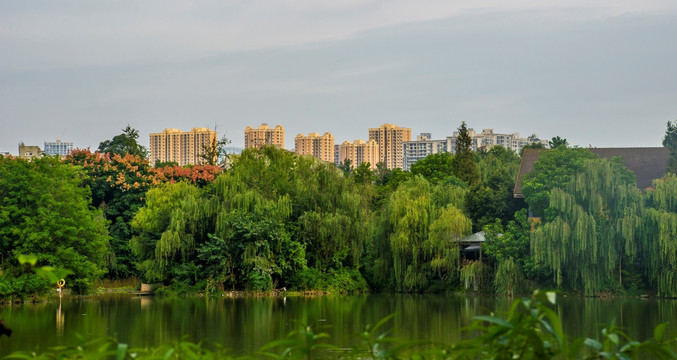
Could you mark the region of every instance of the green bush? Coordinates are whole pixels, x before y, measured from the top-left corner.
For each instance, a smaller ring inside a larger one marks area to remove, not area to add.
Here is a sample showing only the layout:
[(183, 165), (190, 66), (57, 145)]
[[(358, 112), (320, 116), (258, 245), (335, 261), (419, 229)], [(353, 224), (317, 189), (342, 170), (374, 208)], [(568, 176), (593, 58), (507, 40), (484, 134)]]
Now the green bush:
[(358, 293), (368, 291), (368, 285), (366, 281), (358, 270), (344, 268), (339, 270), (333, 270), (326, 274), (325, 289), (331, 291), (339, 293)]
[(253, 269), (247, 274), (247, 278), (245, 288), (248, 291), (267, 291), (272, 290), (272, 279), (269, 273), (266, 272), (259, 269)]
[(292, 284), (296, 290), (308, 290), (317, 289), (321, 288), (322, 280), (322, 273), (318, 269), (314, 268), (305, 267), (296, 273), (292, 282)]

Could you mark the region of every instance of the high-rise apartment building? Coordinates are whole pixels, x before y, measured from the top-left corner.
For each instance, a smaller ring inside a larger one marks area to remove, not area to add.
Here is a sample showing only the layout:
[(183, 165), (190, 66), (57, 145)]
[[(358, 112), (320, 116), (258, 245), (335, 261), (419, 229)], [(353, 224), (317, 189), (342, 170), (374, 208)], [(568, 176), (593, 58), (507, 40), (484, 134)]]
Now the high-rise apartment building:
[(300, 155), (311, 155), (323, 161), (330, 162), (334, 162), (334, 138), (332, 134), (327, 132), (323, 135), (316, 133), (310, 133), (306, 136), (299, 134), (295, 137), (295, 152)]
[[(472, 140), (471, 145), (473, 151), (477, 151), (479, 149), (488, 149), (495, 145), (499, 145), (512, 150), (519, 154), (525, 145), (533, 143), (541, 143), (547, 147), (549, 141), (539, 139), (535, 134), (526, 138), (520, 137), (519, 133), (504, 134), (494, 133), (494, 129), (483, 129), (481, 133), (477, 133), (472, 129), (468, 129), (468, 133)], [(458, 131), (455, 131), (452, 136), (447, 137), (447, 142), (448, 152), (455, 153), (456, 140), (458, 136)]]
[(369, 140), (373, 140), (378, 143), (379, 149), (379, 162), (382, 162), (389, 169), (402, 168), (403, 164), (403, 143), (411, 140), (411, 129), (399, 127), (393, 124), (385, 124), (378, 128), (373, 128), (369, 129)]
[(266, 145), (273, 145), (284, 149), (284, 130), (282, 126), (278, 125), (272, 130), (268, 125), (264, 123), (255, 129), (250, 126), (246, 126), (244, 136), (245, 144), (245, 148), (260, 148)]
[[(413, 163), (430, 155), (442, 152), (447, 152), (454, 154), (456, 150), (455, 148), (458, 135), (458, 131), (455, 131), (452, 136), (447, 136), (445, 140), (431, 140), (430, 133), (421, 133), (415, 141), (403, 142), (403, 170), (410, 170)], [(501, 146), (519, 153), (525, 145), (532, 143), (541, 143), (547, 146), (548, 144), (547, 140), (541, 140), (535, 135), (525, 138), (520, 137), (519, 133), (505, 134), (494, 133), (494, 129), (483, 129), (481, 133), (477, 133), (472, 129), (468, 129), (468, 134), (471, 139), (471, 147), (473, 151), (484, 149), (488, 149), (494, 146)]]
[(376, 169), (376, 166), (379, 161), (379, 146), (377, 142), (373, 140), (366, 141), (362, 140), (355, 140), (354, 142), (344, 141), (339, 147), (339, 151), (338, 162), (339, 164), (343, 162), (347, 159), (351, 161), (351, 167), (354, 168), (365, 162), (369, 163), (372, 170)]
[(447, 148), (447, 140), (431, 140), (431, 133), (422, 133), (417, 136), (417, 141), (408, 141), (403, 143), (403, 163), (402, 170), (409, 171), (411, 167), (411, 165), (419, 160), (423, 159), (429, 155), (444, 152), (449, 152)]
[(65, 156), (69, 154), (73, 149), (73, 142), (63, 142), (57, 138), (55, 142), (51, 142), (45, 141), (44, 144), (44, 153), (48, 155), (58, 155)]
[(150, 134), (150, 142), (149, 151), (151, 164), (155, 164), (156, 161), (165, 162), (176, 162), (179, 166), (183, 166), (191, 164), (204, 164), (205, 160), (199, 156), (205, 153), (205, 147), (211, 146), (212, 142), (217, 140), (217, 133), (211, 129), (205, 128), (194, 128), (189, 132), (183, 132), (178, 129), (166, 129), (160, 133), (154, 133)]

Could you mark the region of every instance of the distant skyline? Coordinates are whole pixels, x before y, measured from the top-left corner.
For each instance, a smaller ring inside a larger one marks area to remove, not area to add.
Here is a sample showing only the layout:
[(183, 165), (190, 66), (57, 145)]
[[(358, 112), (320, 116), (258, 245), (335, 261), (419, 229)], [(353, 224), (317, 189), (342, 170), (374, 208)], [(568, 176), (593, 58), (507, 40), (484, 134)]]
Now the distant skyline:
[(332, 132), (337, 143), (368, 138), (368, 129), (387, 123), (412, 128), (412, 137), (427, 131), (437, 140), (452, 134), (463, 120), (477, 131), (490, 127), (501, 133), (518, 132), (525, 137), (535, 133), (546, 140), (558, 135), (577, 145), (601, 147), (660, 146), (668, 121), (677, 120), (677, 2), (670, 0), (538, 1), (530, 0), (422, 1), (376, 0), (186, 1), (163, 0), (98, 2), (93, 1), (9, 0), (0, 2), (0, 152), (17, 153), (18, 142), (39, 146), (59, 138), (81, 148), (97, 149), (99, 143), (121, 133), (128, 123), (140, 132), (140, 142), (148, 147), (149, 134), (175, 127), (187, 132), (194, 127), (210, 127), (232, 140), (232, 147), (243, 147), (244, 127), (266, 123), (285, 127), (285, 148), (293, 149), (296, 134)]

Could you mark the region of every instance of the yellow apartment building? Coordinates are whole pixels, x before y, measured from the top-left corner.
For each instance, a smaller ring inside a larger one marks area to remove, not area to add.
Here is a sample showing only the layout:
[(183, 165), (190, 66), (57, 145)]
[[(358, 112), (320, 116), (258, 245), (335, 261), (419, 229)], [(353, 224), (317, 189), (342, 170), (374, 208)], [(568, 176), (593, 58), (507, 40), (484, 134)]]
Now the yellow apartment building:
[(264, 123), (255, 129), (250, 126), (246, 127), (244, 132), (245, 148), (260, 148), (266, 145), (273, 145), (283, 149), (284, 147), (284, 130), (282, 126), (278, 125), (272, 130), (268, 125)]
[(323, 136), (318, 133), (310, 133), (306, 136), (299, 134), (295, 137), (295, 152), (300, 155), (311, 155), (323, 161), (330, 162), (334, 162), (334, 137), (331, 133), (327, 132)]
[(378, 143), (379, 149), (379, 162), (383, 162), (388, 169), (402, 168), (403, 164), (403, 143), (411, 140), (411, 129), (399, 127), (393, 124), (383, 124), (380, 128), (369, 128), (369, 140), (373, 140)]
[(166, 129), (160, 133), (151, 133), (149, 151), (151, 165), (157, 161), (164, 162), (176, 162), (180, 166), (202, 164), (206, 162), (199, 156), (204, 153), (204, 148), (211, 145), (212, 141), (216, 141), (217, 133), (209, 128), (194, 128), (189, 132), (184, 132), (178, 129)]
[(374, 171), (379, 160), (379, 146), (377, 142), (373, 140), (366, 141), (362, 140), (355, 140), (354, 142), (344, 141), (339, 147), (339, 163), (343, 163), (348, 158), (351, 162), (351, 167), (355, 168), (364, 162), (370, 163), (370, 168)]

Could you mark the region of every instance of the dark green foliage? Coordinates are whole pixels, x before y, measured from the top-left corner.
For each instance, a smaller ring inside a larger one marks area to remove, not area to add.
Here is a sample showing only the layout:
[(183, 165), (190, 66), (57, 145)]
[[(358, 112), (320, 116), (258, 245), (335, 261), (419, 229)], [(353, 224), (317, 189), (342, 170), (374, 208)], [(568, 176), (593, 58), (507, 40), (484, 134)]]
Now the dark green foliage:
[(471, 186), (480, 181), (480, 176), (474, 158), (471, 145), (472, 138), (471, 140), (465, 121), (461, 125), (458, 129), (458, 134), (453, 162), (454, 175)]
[(352, 162), (351, 160), (346, 158), (345, 160), (338, 165), (338, 167), (346, 176), (350, 174), (352, 170), (353, 166)]
[(667, 129), (662, 143), (664, 147), (668, 148), (670, 152), (670, 157), (668, 165), (666, 171), (677, 175), (677, 121), (671, 122), (667, 122)]
[(568, 143), (566, 139), (558, 136), (554, 137), (549, 141), (549, 147), (552, 149), (562, 147), (567, 147), (568, 145)]
[[(224, 234), (226, 248), (219, 262), (227, 266), (220, 270), (226, 273), (218, 274), (214, 279), (220, 282), (222, 278), (234, 277), (236, 279), (245, 279), (238, 284), (234, 284), (234, 287), (255, 291), (272, 290), (273, 282), (282, 283), (306, 264), (304, 247), (298, 242), (292, 241), (289, 234), (284, 225), (274, 213), (248, 213), (236, 211), (229, 214), (224, 221), (224, 228), (228, 229)], [(198, 254), (203, 250), (199, 247)]]
[(128, 155), (138, 156), (144, 159), (147, 157), (147, 149), (138, 143), (139, 132), (129, 125), (127, 125), (122, 134), (113, 137), (113, 139), (104, 141), (99, 144), (98, 151), (102, 153), (109, 153), (111, 156), (116, 154), (122, 156)]
[(478, 153), (478, 166), (481, 176), (481, 180), (470, 188), (466, 195), (464, 211), (473, 222), (473, 232), (480, 231), (485, 225), (494, 223), (496, 219), (500, 219), (504, 226), (510, 220), (515, 212), (522, 206), (522, 202), (513, 197), (514, 182), (519, 168), (519, 159), (513, 151), (500, 146), (494, 146), (490, 150)]
[(372, 202), (372, 209), (377, 211), (383, 207), (388, 198), (399, 186), (401, 184), (405, 182), (413, 176), (411, 172), (406, 172), (398, 168), (391, 170), (386, 168), (383, 163), (378, 163), (375, 175), (376, 193)]
[(371, 169), (371, 164), (368, 162), (362, 162), (352, 173), (352, 177), (356, 184), (364, 185), (371, 184), (374, 179), (374, 175)]
[(541, 283), (547, 280), (549, 273), (545, 267), (535, 262), (530, 250), (531, 234), (531, 224), (528, 222), (526, 208), (514, 213), (514, 220), (509, 221), (506, 227), (499, 222), (484, 227), (486, 241), (482, 247), (485, 254), (490, 263), (494, 264), (496, 271), (494, 278), (494, 287), (498, 295), (514, 295), (524, 291), (524, 279), (537, 280)]
[(105, 220), (100, 211), (90, 208), (90, 191), (80, 183), (84, 174), (71, 166), (51, 157), (29, 161), (2, 157), (0, 163), (0, 211), (0, 283), (4, 283), (4, 291), (0, 290), (0, 297), (19, 296), (42, 292), (54, 286), (36, 278), (32, 271), (21, 266), (14, 259), (20, 254), (35, 254), (38, 258), (38, 265), (56, 266), (70, 269), (73, 273), (68, 278), (68, 284), (75, 293), (87, 293), (102, 274), (104, 263), (109, 250), (108, 245), (109, 238)]
[(526, 149), (545, 149), (546, 147), (543, 143), (539, 142), (533, 142), (523, 146), (522, 150), (521, 150), (519, 155), (521, 157)]
[(235, 262), (239, 259), (234, 259), (230, 245), (231, 243), (212, 234), (208, 234), (208, 240), (206, 241), (197, 248), (197, 260), (202, 266), (203, 275), (214, 281), (217, 290), (224, 291), (226, 286), (230, 286), (234, 290), (236, 285), (237, 275), (236, 277)]
[(453, 163), (453, 157), (450, 153), (442, 152), (443, 153), (432, 154), (423, 159), (416, 162), (411, 166), (411, 173), (414, 175), (421, 175), (432, 184), (436, 184), (455, 174)]
[(473, 222), (473, 232), (480, 231), (485, 225), (493, 223), (496, 219), (507, 220), (507, 214), (510, 210), (507, 203), (505, 194), (507, 190), (505, 187), (494, 190), (490, 187), (478, 184), (470, 188), (466, 194), (465, 205), (465, 212)]

